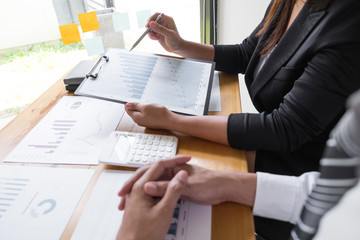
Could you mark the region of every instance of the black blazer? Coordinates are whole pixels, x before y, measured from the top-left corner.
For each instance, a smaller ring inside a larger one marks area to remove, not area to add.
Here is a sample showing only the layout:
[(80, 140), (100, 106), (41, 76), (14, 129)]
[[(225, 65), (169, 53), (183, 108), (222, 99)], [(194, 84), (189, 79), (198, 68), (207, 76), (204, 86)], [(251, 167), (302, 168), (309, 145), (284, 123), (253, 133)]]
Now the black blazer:
[[(331, 130), (345, 111), (345, 102), (348, 96), (360, 87), (360, 30), (360, 0), (333, 0), (328, 6), (320, 8), (305, 6), (278, 44), (255, 79), (254, 72), (260, 57), (261, 44), (270, 34), (276, 24), (273, 20), (262, 36), (256, 37), (255, 35), (261, 27), (262, 23), (255, 29), (253, 33), (240, 44), (234, 45), (215, 45), (215, 60), (217, 70), (233, 73), (244, 73), (247, 87), (251, 98), (260, 114), (231, 114), (228, 119), (228, 140), (231, 147), (248, 150), (257, 150), (256, 154), (255, 169), (259, 171), (289, 175), (299, 175), (308, 171), (318, 170), (319, 162), (327, 139)], [(281, 227), (287, 229), (283, 235), (267, 235), (272, 232), (281, 231), (267, 222), (264, 228), (270, 226), (267, 232), (263, 233), (270, 239), (280, 239), (287, 238), (291, 225)]]

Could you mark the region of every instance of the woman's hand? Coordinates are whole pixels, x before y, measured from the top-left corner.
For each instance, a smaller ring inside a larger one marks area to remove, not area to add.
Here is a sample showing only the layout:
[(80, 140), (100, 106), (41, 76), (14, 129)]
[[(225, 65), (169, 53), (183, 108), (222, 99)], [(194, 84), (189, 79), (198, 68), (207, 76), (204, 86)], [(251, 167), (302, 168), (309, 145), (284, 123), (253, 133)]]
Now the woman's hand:
[(176, 25), (172, 17), (163, 14), (162, 18), (159, 23), (155, 22), (156, 17), (161, 13), (156, 13), (150, 17), (149, 21), (145, 27), (149, 27), (153, 30), (148, 34), (150, 38), (154, 40), (158, 40), (162, 47), (169, 52), (173, 52), (175, 53), (181, 49), (182, 44), (184, 41), (180, 36), (177, 29)]
[(214, 48), (213, 46), (185, 40), (180, 36), (173, 18), (164, 14), (161, 20), (157, 24), (155, 21), (156, 17), (161, 13), (156, 13), (150, 17), (149, 21), (146, 26), (151, 28), (152, 30), (148, 35), (152, 40), (157, 40), (166, 51), (174, 53), (186, 58), (191, 58), (200, 59), (208, 61), (212, 61), (214, 58)]
[(131, 190), (126, 193), (126, 201), (125, 210), (121, 226), (118, 232), (117, 239), (127, 240), (132, 239), (145, 240), (152, 239), (156, 240), (163, 239), (169, 228), (173, 214), (175, 206), (185, 187), (188, 175), (185, 171), (180, 171), (171, 179), (163, 196), (159, 201), (151, 197), (144, 192), (144, 185), (149, 181), (154, 181), (167, 174), (169, 169), (172, 169), (174, 164), (181, 163), (185, 163), (190, 160), (190, 157), (178, 157), (176, 161), (160, 161), (146, 167), (146, 171), (140, 169), (135, 175), (139, 176), (131, 180), (132, 185)]
[(150, 128), (157, 129), (170, 129), (170, 125), (176, 116), (176, 114), (172, 112), (165, 107), (160, 105), (154, 104), (127, 103), (125, 106), (125, 109), (127, 113), (138, 125)]

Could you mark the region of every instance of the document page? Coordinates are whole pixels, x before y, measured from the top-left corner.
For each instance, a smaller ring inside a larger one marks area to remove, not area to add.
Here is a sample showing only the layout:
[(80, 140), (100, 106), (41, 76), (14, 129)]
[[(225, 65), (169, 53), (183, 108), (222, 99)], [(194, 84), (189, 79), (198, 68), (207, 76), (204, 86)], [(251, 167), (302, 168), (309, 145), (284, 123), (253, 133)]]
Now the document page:
[[(117, 195), (118, 192), (127, 179), (131, 177), (134, 172), (111, 170), (104, 170), (98, 180), (93, 192), (76, 228), (72, 237), (73, 240), (92, 239), (115, 239), (119, 228), (122, 222), (123, 212), (117, 209), (120, 199)], [(180, 200), (175, 208), (171, 225), (167, 234), (165, 240), (211, 240), (211, 206), (200, 205)]]
[(221, 100), (220, 89), (219, 76), (219, 72), (215, 70), (214, 75), (212, 87), (210, 101), (209, 107), (209, 111), (214, 111), (221, 112), (222, 108), (221, 107)]
[(124, 113), (124, 105), (117, 103), (92, 98), (76, 96), (64, 96), (37, 125), (28, 134), (6, 158), (3, 162), (25, 162), (38, 163), (61, 164), (98, 164), (98, 157), (101, 151), (103, 144), (111, 132), (115, 130)]
[(108, 61), (104, 59), (100, 61), (93, 73), (98, 73), (96, 78), (90, 77), (84, 80), (75, 93), (79, 95), (96, 97), (119, 102), (138, 102), (155, 103), (163, 105), (176, 112), (194, 115), (202, 115), (207, 114), (214, 71), (214, 63), (210, 62), (191, 59), (181, 59), (142, 53), (132, 52), (130, 53), (124, 50), (111, 48), (106, 53)]
[(63, 232), (91, 178), (95, 170), (85, 169), (53, 168), (18, 166), (10, 166), (0, 165), (0, 239), (12, 240), (27, 239), (35, 239), (39, 240), (46, 239), (60, 239)]

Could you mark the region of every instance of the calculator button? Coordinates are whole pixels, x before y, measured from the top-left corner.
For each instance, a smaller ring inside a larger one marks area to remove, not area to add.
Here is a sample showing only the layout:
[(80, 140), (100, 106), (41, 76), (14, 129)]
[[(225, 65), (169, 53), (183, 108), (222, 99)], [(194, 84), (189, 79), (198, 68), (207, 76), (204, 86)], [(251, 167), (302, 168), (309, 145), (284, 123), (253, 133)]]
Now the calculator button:
[(177, 137), (169, 136), (152, 134), (140, 133), (133, 133), (116, 131), (111, 134), (111, 142), (107, 143), (113, 146), (114, 151), (109, 156), (109, 150), (107, 150), (106, 154), (101, 154), (105, 157), (98, 159), (102, 162), (109, 164), (128, 166), (139, 167), (148, 163), (151, 163), (165, 158), (169, 158), (176, 155), (176, 149), (178, 141)]

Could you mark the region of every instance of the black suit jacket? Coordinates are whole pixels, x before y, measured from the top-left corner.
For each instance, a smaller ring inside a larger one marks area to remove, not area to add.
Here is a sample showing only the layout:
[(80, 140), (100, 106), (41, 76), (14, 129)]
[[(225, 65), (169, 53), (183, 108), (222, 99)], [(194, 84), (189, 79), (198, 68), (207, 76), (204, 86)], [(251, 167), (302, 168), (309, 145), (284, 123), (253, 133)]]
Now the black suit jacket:
[[(261, 27), (262, 22), (248, 38), (238, 45), (215, 45), (215, 59), (217, 70), (233, 73), (244, 73), (247, 87), (251, 98), (260, 114), (230, 114), (228, 121), (228, 140), (231, 147), (248, 150), (256, 150), (255, 170), (260, 171), (288, 175), (299, 175), (308, 171), (318, 170), (319, 163), (325, 144), (330, 132), (345, 111), (345, 102), (348, 96), (360, 87), (360, 30), (360, 0), (333, 0), (328, 6), (320, 8), (305, 6), (293, 23), (274, 49), (267, 61), (254, 80), (254, 71), (260, 59), (261, 44), (269, 35), (277, 22), (272, 21), (262, 36), (256, 37), (255, 35)], [(276, 226), (262, 219), (267, 224), (261, 224), (263, 229), (270, 228), (262, 233), (271, 239), (286, 239), (292, 225), (282, 225)], [(260, 220), (256, 219), (256, 226), (259, 233)], [(271, 234), (284, 229), (283, 234)]]

